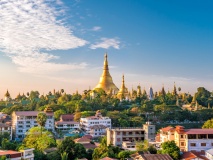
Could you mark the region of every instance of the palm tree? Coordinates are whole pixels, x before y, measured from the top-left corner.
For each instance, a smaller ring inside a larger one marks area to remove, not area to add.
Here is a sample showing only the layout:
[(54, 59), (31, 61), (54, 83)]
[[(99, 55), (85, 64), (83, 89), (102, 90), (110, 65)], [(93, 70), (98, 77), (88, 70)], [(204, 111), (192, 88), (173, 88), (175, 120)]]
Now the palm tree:
[(64, 151), (62, 155), (61, 153), (61, 160), (68, 160), (68, 154), (65, 152)]
[(47, 119), (47, 115), (44, 113), (38, 113), (37, 118), (36, 117), (37, 122), (41, 127), (41, 136), (42, 134), (42, 127), (44, 127)]

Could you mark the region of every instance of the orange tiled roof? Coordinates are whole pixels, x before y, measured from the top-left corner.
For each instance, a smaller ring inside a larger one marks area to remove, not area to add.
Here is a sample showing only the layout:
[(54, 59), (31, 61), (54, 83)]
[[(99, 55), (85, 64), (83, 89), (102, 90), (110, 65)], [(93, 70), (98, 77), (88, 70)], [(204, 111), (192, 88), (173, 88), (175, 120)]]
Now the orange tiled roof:
[(162, 130), (164, 132), (166, 132), (170, 130), (174, 129), (174, 127), (169, 126), (167, 127), (159, 129)]

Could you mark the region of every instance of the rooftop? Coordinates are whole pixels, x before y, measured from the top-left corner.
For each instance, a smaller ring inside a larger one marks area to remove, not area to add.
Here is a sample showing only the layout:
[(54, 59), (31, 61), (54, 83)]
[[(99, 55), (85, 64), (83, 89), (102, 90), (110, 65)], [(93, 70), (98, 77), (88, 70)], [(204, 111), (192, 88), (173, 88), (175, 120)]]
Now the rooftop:
[[(39, 112), (40, 113), (44, 113), (46, 112), (40, 111), (14, 111), (14, 114), (17, 116), (37, 116)], [(45, 115), (52, 116), (53, 116), (54, 113), (52, 112), (50, 113), (45, 113), (47, 114)]]
[(213, 129), (185, 129), (184, 132), (186, 134), (213, 134)]

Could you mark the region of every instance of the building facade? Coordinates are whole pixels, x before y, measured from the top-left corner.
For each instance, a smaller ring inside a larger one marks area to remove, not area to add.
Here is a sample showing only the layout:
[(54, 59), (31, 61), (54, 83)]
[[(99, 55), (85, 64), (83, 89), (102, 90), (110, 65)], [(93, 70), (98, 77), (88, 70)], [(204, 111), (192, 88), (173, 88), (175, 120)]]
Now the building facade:
[(204, 151), (213, 148), (213, 129), (184, 129), (184, 127), (182, 126), (176, 126), (175, 128), (171, 127), (162, 128), (160, 131), (160, 142), (162, 143), (166, 141), (170, 141), (174, 140), (176, 144), (180, 149), (182, 151)]
[(102, 116), (100, 111), (99, 110), (95, 113), (97, 114), (94, 116), (83, 118), (80, 119), (80, 126), (82, 130), (85, 134), (88, 134), (92, 136), (93, 137), (97, 137), (102, 136), (106, 134), (106, 128), (111, 128), (111, 119), (108, 117), (104, 117)]
[[(13, 138), (19, 138), (21, 139), (25, 137), (25, 134), (30, 128), (38, 126), (38, 124), (36, 120), (38, 113), (40, 113), (42, 112), (36, 111), (14, 111), (12, 114), (12, 128), (14, 136)], [(55, 131), (54, 128), (55, 128), (54, 123), (54, 119), (53, 115), (54, 115), (53, 111), (49, 108), (46, 108), (42, 113), (44, 113), (47, 115), (47, 119), (45, 124), (45, 128), (50, 131), (54, 132)]]
[(144, 141), (142, 140), (154, 141), (155, 139), (155, 125), (151, 125), (150, 123), (147, 123), (142, 126), (144, 127), (139, 127), (137, 128), (133, 127), (123, 128), (111, 128), (113, 129), (107, 128), (107, 145), (113, 144), (111, 145), (122, 147), (123, 142), (127, 141), (131, 142), (136, 141)]
[(12, 140), (12, 127), (11, 126), (6, 124), (0, 123), (0, 133), (1, 135), (5, 133), (8, 133), (10, 136), (10, 140)]

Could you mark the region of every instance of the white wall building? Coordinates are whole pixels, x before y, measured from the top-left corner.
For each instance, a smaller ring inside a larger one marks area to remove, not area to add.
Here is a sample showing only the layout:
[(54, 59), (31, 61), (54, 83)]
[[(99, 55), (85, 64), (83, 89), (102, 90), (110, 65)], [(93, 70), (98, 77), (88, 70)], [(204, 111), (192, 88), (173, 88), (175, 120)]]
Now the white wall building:
[(99, 109), (96, 113), (96, 115), (94, 116), (83, 118), (80, 119), (80, 126), (83, 131), (87, 134), (91, 135), (93, 137), (98, 137), (106, 134), (106, 128), (111, 128), (111, 119), (108, 117), (103, 117), (100, 112)]
[(12, 140), (12, 127), (11, 126), (6, 124), (0, 123), (0, 133), (1, 135), (5, 133), (8, 133), (10, 136), (10, 140)]
[(29, 148), (31, 149), (24, 149), (19, 151), (22, 152), (22, 160), (34, 160), (34, 152), (33, 154), (34, 148)]
[(80, 128), (79, 122), (71, 121), (58, 121), (56, 122), (55, 123), (55, 127), (56, 129), (61, 131), (64, 132), (69, 131), (71, 129), (76, 129), (76, 130)]
[[(38, 124), (36, 120), (38, 113), (40, 113), (39, 111), (14, 111), (12, 114), (12, 127), (13, 133), (15, 137), (13, 138), (21, 138), (21, 139), (25, 137), (25, 134), (30, 128), (38, 126)], [(54, 114), (52, 110), (48, 108), (46, 108), (44, 112), (41, 113), (44, 113), (47, 115), (47, 119), (45, 124), (45, 128), (50, 131), (54, 132), (54, 118), (53, 116)]]

